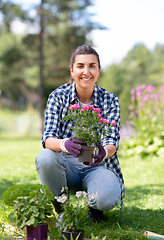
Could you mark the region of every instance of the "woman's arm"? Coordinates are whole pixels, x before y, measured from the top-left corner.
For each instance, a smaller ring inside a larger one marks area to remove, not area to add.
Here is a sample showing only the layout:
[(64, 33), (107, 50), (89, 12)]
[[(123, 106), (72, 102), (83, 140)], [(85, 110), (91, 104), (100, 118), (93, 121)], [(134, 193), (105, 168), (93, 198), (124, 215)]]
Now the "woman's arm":
[(54, 151), (61, 151), (61, 145), (60, 147), (62, 139), (58, 139), (53, 137), (50, 137), (46, 139), (45, 142), (45, 148), (48, 148)]
[(109, 144), (104, 146), (108, 152), (108, 155), (105, 157), (108, 158), (114, 155), (117, 149), (115, 145)]

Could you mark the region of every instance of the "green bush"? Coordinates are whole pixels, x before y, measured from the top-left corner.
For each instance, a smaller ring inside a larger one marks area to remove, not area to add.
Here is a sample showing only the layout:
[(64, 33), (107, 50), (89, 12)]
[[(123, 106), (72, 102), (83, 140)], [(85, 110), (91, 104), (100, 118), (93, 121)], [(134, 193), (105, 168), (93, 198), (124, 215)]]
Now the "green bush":
[(147, 86), (144, 84), (141, 86), (131, 90), (131, 104), (129, 107), (130, 112), (130, 116), (129, 116), (131, 124), (135, 128), (136, 135), (132, 137), (128, 141), (123, 144), (123, 148), (121, 153), (128, 156), (132, 156), (138, 154), (142, 156), (146, 156), (151, 154), (159, 156), (160, 154), (164, 155), (164, 108), (163, 110), (164, 102), (164, 84), (157, 88), (152, 85)]

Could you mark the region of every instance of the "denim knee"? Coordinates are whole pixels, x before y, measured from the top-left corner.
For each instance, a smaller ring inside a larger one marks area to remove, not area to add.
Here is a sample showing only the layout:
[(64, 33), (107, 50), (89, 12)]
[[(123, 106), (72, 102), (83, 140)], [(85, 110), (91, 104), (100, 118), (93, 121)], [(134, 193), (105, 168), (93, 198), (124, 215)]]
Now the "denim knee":
[(111, 210), (119, 204), (119, 196), (114, 194), (109, 195), (111, 196), (104, 196), (104, 197), (102, 196), (96, 200), (97, 208), (98, 209), (102, 211), (109, 211)]
[(46, 148), (46, 149), (41, 150), (38, 155), (35, 161), (36, 169), (37, 171), (40, 168), (44, 168), (44, 170), (51, 168), (57, 162), (62, 166), (60, 167), (64, 168), (64, 166), (62, 167), (63, 163), (64, 164), (61, 160), (62, 156), (61, 157), (60, 153), (56, 152)]

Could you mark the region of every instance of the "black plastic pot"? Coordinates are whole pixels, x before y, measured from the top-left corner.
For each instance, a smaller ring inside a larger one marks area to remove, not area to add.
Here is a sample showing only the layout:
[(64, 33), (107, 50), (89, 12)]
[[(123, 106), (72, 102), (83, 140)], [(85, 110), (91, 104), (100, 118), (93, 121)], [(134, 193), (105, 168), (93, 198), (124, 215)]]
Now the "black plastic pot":
[(46, 223), (42, 224), (38, 224), (38, 226), (37, 227), (31, 226), (27, 226), (26, 224), (26, 232), (27, 240), (47, 240), (47, 236), (48, 224)]

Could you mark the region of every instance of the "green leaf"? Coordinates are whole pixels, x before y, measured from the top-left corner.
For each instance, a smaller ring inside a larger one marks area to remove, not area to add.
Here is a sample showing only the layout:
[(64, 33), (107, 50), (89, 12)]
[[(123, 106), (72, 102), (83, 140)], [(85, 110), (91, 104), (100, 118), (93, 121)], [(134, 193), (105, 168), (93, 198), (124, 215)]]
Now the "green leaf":
[(26, 223), (26, 225), (31, 226), (29, 225), (33, 225), (35, 223), (35, 219), (32, 215), (30, 218)]

